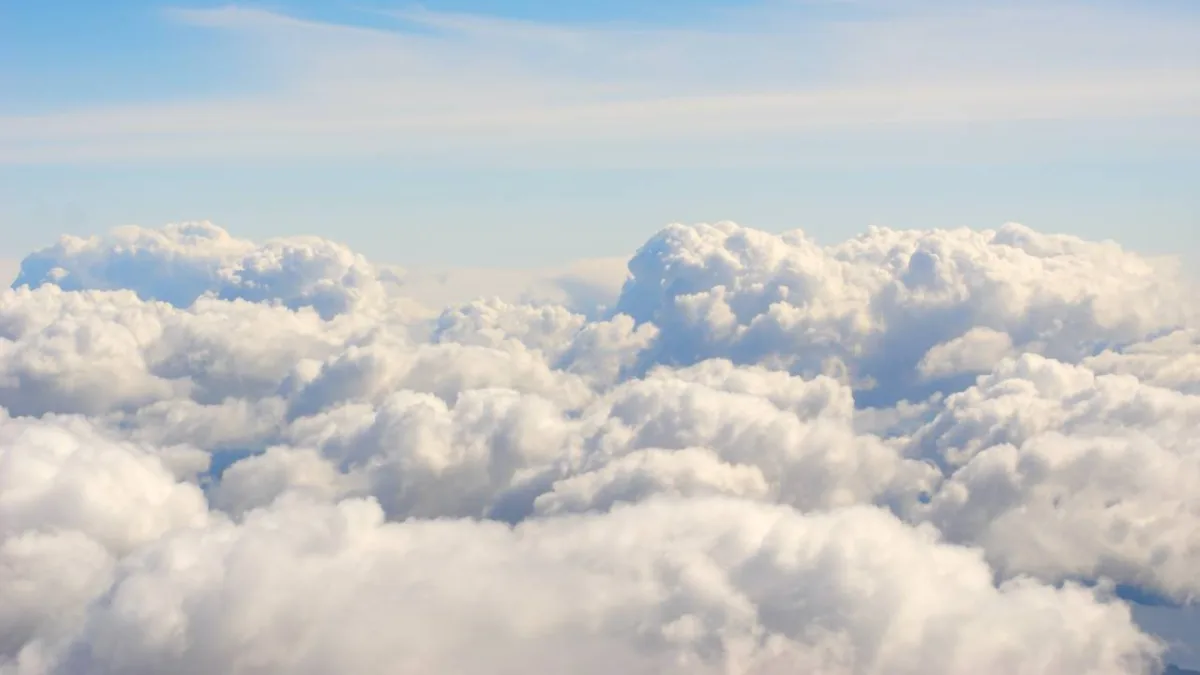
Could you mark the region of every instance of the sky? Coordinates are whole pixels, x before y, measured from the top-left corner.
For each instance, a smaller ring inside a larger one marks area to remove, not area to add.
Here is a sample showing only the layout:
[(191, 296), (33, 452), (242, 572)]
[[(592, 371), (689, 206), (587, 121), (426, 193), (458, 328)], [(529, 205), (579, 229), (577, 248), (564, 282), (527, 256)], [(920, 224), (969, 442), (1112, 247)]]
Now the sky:
[(1182, 0), (1051, 2), (812, 0), (564, 3), (503, 0), (411, 3), (366, 2), (162, 3), (122, 0), (114, 2), (0, 2), (0, 256), (15, 260), (65, 234), (97, 234), (119, 225), (209, 220), (250, 239), (308, 232), (340, 240), (382, 262), (423, 266), (550, 267), (576, 259), (626, 254), (666, 223), (730, 220), (771, 231), (799, 228), (831, 244), (870, 227), (996, 227), (1008, 221), (1200, 260), (1200, 208), (1193, 177), (1200, 174), (1200, 6)]

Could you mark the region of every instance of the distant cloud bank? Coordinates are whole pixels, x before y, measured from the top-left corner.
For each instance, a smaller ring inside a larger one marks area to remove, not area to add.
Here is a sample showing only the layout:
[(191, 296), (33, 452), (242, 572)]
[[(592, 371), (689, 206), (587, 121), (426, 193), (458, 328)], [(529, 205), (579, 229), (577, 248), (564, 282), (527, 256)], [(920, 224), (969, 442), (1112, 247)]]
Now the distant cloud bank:
[(1200, 313), (1196, 287), (1181, 270), (1118, 247), (1009, 224), (994, 230), (872, 231), (833, 246), (818, 246), (801, 232), (772, 234), (729, 223), (666, 227), (634, 253), (620, 278), (607, 260), (512, 281), (504, 295), (430, 307), (451, 282), (382, 266), (335, 242), (309, 236), (247, 242), (207, 222), (63, 239), (24, 258), (12, 287), (0, 299), (0, 674), (150, 673), (791, 673), (868, 674), (1161, 673), (1167, 660), (1196, 663), (1195, 645), (1168, 644), (1139, 627), (1124, 596), (1194, 609), (1200, 589)]

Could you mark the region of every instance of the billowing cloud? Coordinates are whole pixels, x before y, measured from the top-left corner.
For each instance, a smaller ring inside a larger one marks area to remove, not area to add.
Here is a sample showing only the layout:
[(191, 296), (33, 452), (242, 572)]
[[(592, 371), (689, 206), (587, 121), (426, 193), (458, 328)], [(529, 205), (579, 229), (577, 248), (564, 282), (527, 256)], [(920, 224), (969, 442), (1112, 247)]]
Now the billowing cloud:
[(1107, 346), (1138, 340), (1151, 333), (1184, 325), (1198, 314), (1189, 286), (1180, 275), (1109, 243), (1094, 243), (1067, 236), (1044, 235), (1012, 223), (997, 230), (897, 231), (878, 229), (833, 247), (820, 247), (799, 231), (775, 235), (726, 223), (694, 227), (670, 226), (649, 241), (630, 262), (631, 276), (616, 309), (660, 328), (660, 338), (647, 360), (657, 363), (690, 363), (721, 356), (739, 363), (766, 363), (801, 374), (842, 374), (854, 382), (863, 402), (888, 404), (953, 385), (942, 381), (956, 374), (971, 375), (1012, 349), (1076, 362)]
[(159, 458), (144, 448), (107, 438), (84, 421), (67, 418), (60, 423), (6, 417), (0, 421), (0, 444), (4, 471), (0, 475), (0, 531), (5, 537), (29, 533), (81, 532), (113, 552), (125, 553), (174, 529), (204, 523), (209, 513), (202, 494), (195, 486), (177, 482)]
[(1194, 394), (1200, 394), (1200, 330), (1193, 326), (1172, 331), (1154, 338), (1106, 350), (1087, 359), (1085, 363), (1096, 372), (1127, 374), (1135, 376), (1141, 381)]
[(1163, 646), (1136, 626), (1125, 598), (1132, 592), (1186, 606), (1200, 598), (1200, 400), (1195, 289), (1173, 269), (1112, 245), (1038, 233), (1014, 224), (986, 231), (873, 231), (827, 248), (796, 232), (777, 235), (726, 224), (667, 227), (629, 260), (630, 277), (611, 310), (485, 297), (432, 312), (407, 297), (402, 277), (332, 242), (302, 237), (256, 245), (205, 223), (63, 241), (26, 259), (15, 287), (0, 299), (0, 673), (502, 672), (1157, 673)]
[(931, 530), (913, 529), (880, 510), (859, 508), (805, 517), (790, 509), (741, 500), (650, 501), (608, 513), (532, 520), (516, 527), (469, 520), (387, 522), (374, 503), (353, 500), (334, 505), (294, 499), (248, 514), (241, 523), (217, 520), (208, 527), (177, 530), (119, 562), (109, 592), (89, 602), (77, 628), (37, 654), (52, 673), (250, 672), (489, 672), (699, 672), (958, 673), (971, 668), (985, 672), (1144, 672), (1155, 665), (1159, 645), (1135, 628), (1127, 607), (1075, 586), (1058, 589), (1025, 581), (996, 586), (979, 553), (939, 543)]
[(46, 647), (81, 627), (86, 605), (110, 588), (117, 560), (175, 530), (206, 526), (211, 519), (203, 494), (196, 486), (178, 482), (158, 457), (145, 448), (106, 437), (83, 420), (69, 418), (57, 422), (10, 418), (0, 410), (0, 673), (17, 666), (16, 672), (42, 672), (36, 665)]
[(913, 438), (919, 452), (931, 455), (953, 473), (921, 512), (951, 538), (981, 544), (1000, 572), (1033, 574), (1054, 579), (1106, 577), (1185, 601), (1200, 597), (1200, 498), (1200, 436), (1200, 397), (1141, 383), (1126, 375), (1097, 375), (1085, 368), (1029, 355), (1004, 363), (969, 390), (950, 396), (943, 411)]
[(144, 298), (161, 300), (186, 308), (201, 295), (210, 294), (223, 299), (241, 298), (253, 301), (276, 301), (290, 308), (313, 307), (326, 319), (383, 294), (373, 267), (363, 257), (340, 245), (318, 237), (295, 237), (270, 241), (260, 245), (231, 237), (226, 231), (207, 222), (175, 224), (156, 230), (131, 226), (115, 229), (104, 237), (81, 238), (64, 235), (56, 245), (26, 257), (14, 285), (39, 286), (50, 282), (66, 290), (128, 288)]

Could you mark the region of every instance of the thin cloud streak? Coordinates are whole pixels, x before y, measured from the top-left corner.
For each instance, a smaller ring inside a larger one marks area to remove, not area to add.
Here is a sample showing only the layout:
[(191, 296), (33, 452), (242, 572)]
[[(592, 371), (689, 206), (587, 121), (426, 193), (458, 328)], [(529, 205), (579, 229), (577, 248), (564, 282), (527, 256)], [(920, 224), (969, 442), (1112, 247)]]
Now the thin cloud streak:
[(518, 144), (535, 153), (594, 148), (622, 140), (644, 144), (626, 160), (635, 164), (671, 143), (715, 144), (756, 139), (801, 139), (849, 129), (919, 137), (938, 124), (977, 125), (1039, 121), (1126, 124), (1148, 119), (1173, 121), (1182, 142), (1194, 143), (1200, 112), (1200, 60), (1180, 47), (1188, 28), (1200, 27), (1191, 16), (1174, 19), (1058, 5), (1040, 9), (958, 11), (864, 20), (800, 20), (760, 8), (759, 19), (720, 29), (639, 29), (541, 24), (419, 10), (396, 13), (397, 30), (329, 24), (234, 6), (210, 10), (172, 10), (169, 17), (200, 28), (240, 33), (254, 48), (246, 53), (251, 63), (274, 69), (278, 88), (253, 98), (84, 108), (47, 115), (0, 118), (0, 162), (8, 164), (160, 158), (439, 154), (465, 144), (461, 159)]

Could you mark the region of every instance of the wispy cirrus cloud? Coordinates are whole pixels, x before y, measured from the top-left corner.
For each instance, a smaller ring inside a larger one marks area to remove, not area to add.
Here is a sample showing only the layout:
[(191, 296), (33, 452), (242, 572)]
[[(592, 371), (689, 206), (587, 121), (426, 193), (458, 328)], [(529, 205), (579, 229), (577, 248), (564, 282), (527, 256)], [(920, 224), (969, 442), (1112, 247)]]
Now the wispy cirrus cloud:
[[(858, 2), (839, 12), (814, 12), (806, 5), (761, 6), (688, 28), (546, 23), (421, 10), (396, 11), (369, 27), (315, 21), (242, 6), (170, 10), (168, 19), (240, 38), (247, 63), (270, 72), (274, 86), (252, 95), (213, 100), (80, 107), (51, 114), (0, 118), (0, 162), (17, 163), (162, 158), (394, 156), (463, 162), (612, 161), (641, 164), (664, 152), (699, 154), (739, 148), (762, 160), (800, 154), (813, 139), (845, 136), (824, 148), (830, 154), (863, 138), (908, 139), (914, 148), (932, 132), (953, 129), (1020, 152), (1052, 152), (1054, 144), (1082, 146), (1098, 134), (1166, 145), (1200, 141), (1200, 54), (1190, 45), (1200, 26), (1196, 12), (1068, 3), (952, 6), (920, 2), (884, 7)], [(1083, 141), (1055, 132), (1055, 124), (1093, 130)], [(1014, 127), (997, 142), (996, 126)]]

